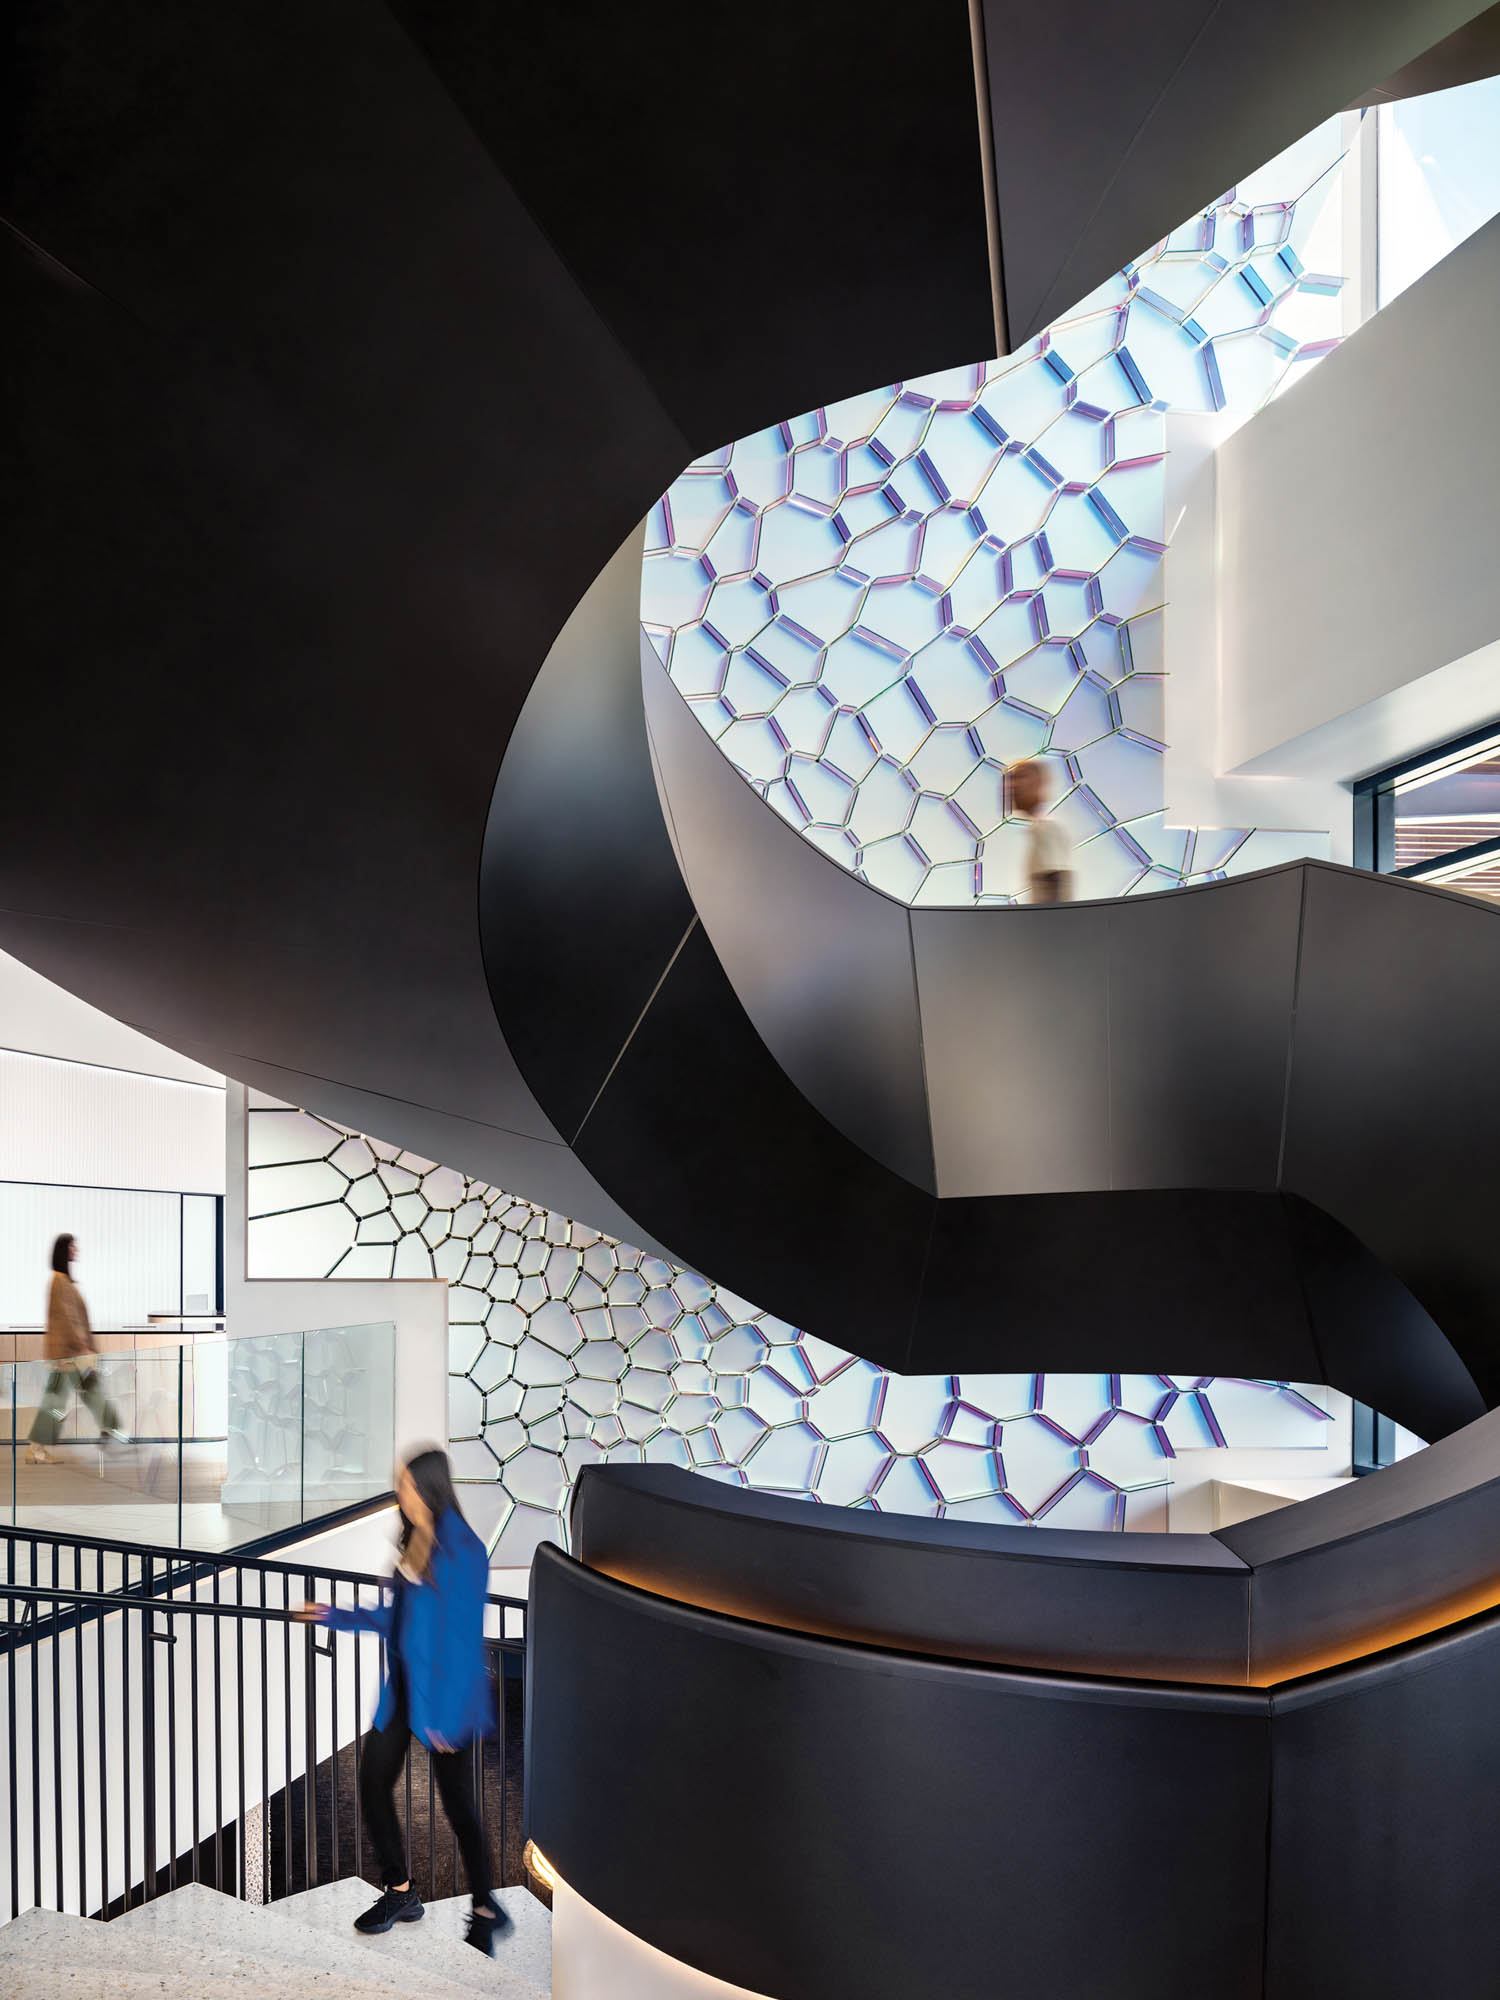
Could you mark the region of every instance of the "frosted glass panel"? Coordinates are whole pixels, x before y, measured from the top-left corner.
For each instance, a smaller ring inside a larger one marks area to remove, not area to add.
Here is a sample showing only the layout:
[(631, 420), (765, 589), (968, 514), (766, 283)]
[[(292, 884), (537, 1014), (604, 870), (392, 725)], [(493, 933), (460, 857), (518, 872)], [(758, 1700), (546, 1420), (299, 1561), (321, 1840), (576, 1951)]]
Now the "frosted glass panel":
[(0, 1325), (37, 1327), (44, 1322), (52, 1243), (64, 1231), (77, 1237), (80, 1253), (74, 1272), (95, 1326), (143, 1324), (149, 1314), (179, 1312), (180, 1197), (172, 1193), (0, 1183)]

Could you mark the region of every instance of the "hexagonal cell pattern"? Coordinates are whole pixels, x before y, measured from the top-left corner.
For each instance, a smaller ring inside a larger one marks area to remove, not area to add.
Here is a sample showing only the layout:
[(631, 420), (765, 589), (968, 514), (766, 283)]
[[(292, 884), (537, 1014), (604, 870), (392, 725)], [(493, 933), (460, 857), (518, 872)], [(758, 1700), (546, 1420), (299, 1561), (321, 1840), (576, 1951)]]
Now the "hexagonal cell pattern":
[(1140, 1495), (1157, 1501), (1179, 1447), (1239, 1442), (1320, 1448), (1329, 1415), (1307, 1391), (1285, 1382), (1154, 1376), (985, 1375), (902, 1378), (791, 1326), (699, 1276), (513, 1195), (251, 1092), (247, 1275), (320, 1278), (445, 1277), (450, 1289), (450, 1446), (467, 1511), (500, 1564), (526, 1564), (538, 1540), (567, 1543), (567, 1509), (576, 1473), (588, 1463), (671, 1463), (734, 1483), (816, 1502), (1002, 1522), (1125, 1529)]
[(648, 528), (640, 616), (662, 660), (704, 728), (753, 788), (820, 850), (895, 898), (918, 905), (1016, 901), (1024, 885), (1024, 830), (1006, 811), (1004, 769), (1021, 757), (1045, 758), (1053, 774), (1053, 811), (1074, 846), (1078, 895), (1138, 894), (1271, 865), (1305, 851), (1305, 836), (1267, 829), (1193, 829), (1166, 825), (1159, 618), (1165, 536), (1164, 412), (1253, 411), (1338, 344), (1342, 279), (1307, 267), (1332, 232), (1313, 235), (1341, 176), (1340, 125), (1336, 118), (1187, 222), (1014, 356), (891, 386), (807, 413), (695, 461), (655, 507)]

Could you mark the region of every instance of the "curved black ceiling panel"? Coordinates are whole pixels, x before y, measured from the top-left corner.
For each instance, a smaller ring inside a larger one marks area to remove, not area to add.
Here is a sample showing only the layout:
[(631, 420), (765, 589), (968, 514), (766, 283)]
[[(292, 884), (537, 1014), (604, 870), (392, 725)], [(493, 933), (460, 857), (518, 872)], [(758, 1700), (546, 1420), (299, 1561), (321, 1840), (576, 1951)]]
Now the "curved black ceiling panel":
[[(969, 363), (996, 353), (969, 6), (953, 0), (917, 13), (899, 0), (759, 0), (753, 9), (706, 8), (694, 0), (650, 0), (630, 7), (496, 7), (487, 0), (392, 0), (393, 8), (572, 274), (699, 451), (744, 435), (812, 406), (898, 378)], [(819, 358), (819, 389), (810, 393), (809, 356)]]
[[(959, 168), (947, 67), (956, 54), (970, 141), (975, 107), (967, 34), (931, 33), (927, 65), (903, 64), (904, 116), (938, 138), (891, 173), (850, 170), (872, 214), (846, 229), (787, 199), (785, 161), (832, 179), (858, 105), (881, 103), (895, 74), (873, 17), (828, 28), (820, 60), (840, 62), (836, 112), (769, 75), (753, 103), (702, 20), (631, 28), (672, 116), (648, 141), (661, 150), (689, 103), (738, 106), (754, 127), (683, 173), (724, 224), (687, 240), (674, 199), (652, 203), (618, 143), (643, 110), (602, 16), (580, 45), (575, 23), (504, 20), (510, 92), (547, 123), (518, 192), (481, 139), (477, 57), (459, 109), (432, 65), (494, 10), (427, 10), (432, 62), (382, 5), (346, 0), (269, 18), (246, 0), (122, 10), (101, 0), (13, 8), (1, 251), (9, 364), (8, 726), (16, 744), (0, 806), (0, 941), (62, 984), (212, 1064), (646, 1242), (652, 1239), (581, 1167), (528, 1087), (495, 1023), (481, 964), (474, 885), (495, 771), (540, 660), (609, 555), (693, 453), (821, 399), (845, 349), (850, 389), (992, 345), (976, 140)], [(752, 309), (730, 366), (730, 237), (775, 272), (776, 310)], [(723, 400), (682, 396), (688, 431), (669, 410), (692, 347)], [(553, 74), (523, 36), (564, 35)], [(805, 56), (822, 30), (806, 15), (796, 46)]]

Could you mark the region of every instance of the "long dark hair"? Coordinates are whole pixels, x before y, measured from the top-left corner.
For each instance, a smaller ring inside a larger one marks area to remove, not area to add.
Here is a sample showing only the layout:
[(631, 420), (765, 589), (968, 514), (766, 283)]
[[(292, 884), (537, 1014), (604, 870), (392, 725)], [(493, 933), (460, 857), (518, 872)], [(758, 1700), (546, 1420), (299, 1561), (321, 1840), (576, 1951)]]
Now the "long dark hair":
[[(431, 1447), (418, 1452), (406, 1461), (405, 1469), (432, 1518), (432, 1532), (435, 1539), (441, 1519), (450, 1509), (462, 1517), (453, 1483), (451, 1465), (447, 1454), (439, 1448)], [(398, 1547), (404, 1556), (412, 1540), (415, 1525), (402, 1513)], [(427, 1565), (425, 1559), (421, 1566), (425, 1573)]]
[(62, 1233), (56, 1237), (51, 1254), (51, 1268), (53, 1272), (69, 1275), (70, 1254), (75, 1240), (71, 1233)]

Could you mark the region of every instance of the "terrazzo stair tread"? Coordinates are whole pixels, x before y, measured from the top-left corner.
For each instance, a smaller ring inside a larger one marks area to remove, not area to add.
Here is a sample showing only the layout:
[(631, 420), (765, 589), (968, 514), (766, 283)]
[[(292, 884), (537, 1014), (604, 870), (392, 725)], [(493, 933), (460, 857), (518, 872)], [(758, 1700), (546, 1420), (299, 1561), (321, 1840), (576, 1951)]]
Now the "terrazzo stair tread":
[(262, 2000), (306, 2000), (332, 1991), (366, 2000), (375, 1989), (349, 1983), (335, 1989), (327, 1985), (304, 1985), (302, 1974), (293, 1972), (285, 1981), (274, 1968), (262, 1967), (258, 1988), (243, 1975), (224, 1980), (201, 1974), (142, 1970), (127, 1962), (108, 1965), (73, 1966), (49, 1963), (36, 1969), (38, 1995), (88, 1996), (88, 2000), (164, 2000), (242, 2000), (257, 1992)]
[[(286, 1902), (265, 1906), (247, 1904), (202, 1884), (188, 1884), (175, 1892), (146, 1904), (111, 1922), (110, 1933), (122, 1939), (160, 1939), (168, 1942), (209, 1940), (260, 1965), (317, 1974), (341, 1963), (330, 1938), (288, 1914)], [(419, 1965), (397, 1968), (377, 1958), (357, 1969), (361, 1982), (373, 1989), (429, 1996), (429, 2000), (452, 2000), (454, 1979)], [(361, 1884), (361, 1908), (373, 1899), (373, 1892)]]
[(524, 1887), (499, 1891), (499, 1900), (515, 1922), (514, 1931), (498, 1941), (495, 1958), (489, 1961), (463, 1941), (470, 1905), (467, 1896), (431, 1903), (422, 1922), (399, 1925), (383, 1936), (366, 1938), (352, 1930), (353, 1918), (370, 1902), (374, 1892), (362, 1881), (348, 1879), (321, 1886), (280, 1902), (276, 1908), (321, 1931), (336, 1932), (358, 1948), (381, 1954), (405, 1969), (425, 1966), (466, 1987), (497, 1992), (514, 2000), (551, 2000), (551, 1915)]
[[(38, 1995), (89, 1996), (89, 2000), (138, 2000), (138, 1996), (153, 1996), (159, 2000), (250, 2000), (321, 2000), (321, 1996), (337, 1993), (341, 2000), (369, 2000), (390, 1990), (346, 1978), (319, 1980), (297, 1968), (285, 1973), (273, 1964), (261, 1964), (255, 1976), (239, 1974), (220, 1979), (200, 1968), (182, 1972), (140, 1967), (129, 1960), (102, 1964), (72, 1965), (49, 1962), (35, 1969)], [(461, 1990), (450, 1984), (448, 1992), (456, 1997)]]
[[(136, 1995), (182, 1996), (182, 2000), (321, 2000), (336, 1994), (340, 2000), (389, 2000), (391, 1986), (350, 1973), (337, 1963), (315, 1970), (303, 1965), (282, 1968), (271, 1953), (262, 1957), (216, 1948), (211, 1938), (165, 1940), (136, 1932), (128, 1939), (120, 1935), (120, 1922), (109, 1924), (47, 1911), (30, 1911), (0, 1930), (0, 1993), (39, 1992), (99, 1996), (99, 2000), (136, 2000)], [(447, 1981), (441, 1991), (455, 2000), (460, 1987)]]

